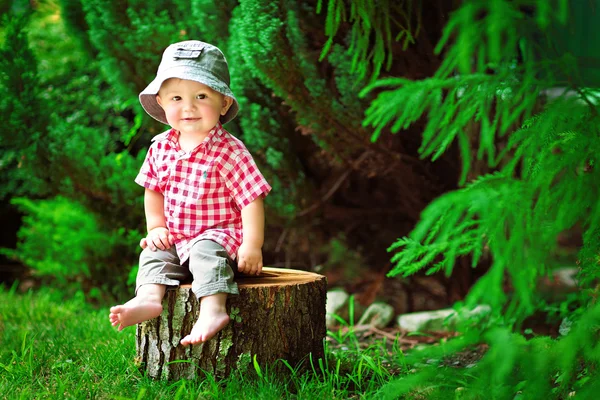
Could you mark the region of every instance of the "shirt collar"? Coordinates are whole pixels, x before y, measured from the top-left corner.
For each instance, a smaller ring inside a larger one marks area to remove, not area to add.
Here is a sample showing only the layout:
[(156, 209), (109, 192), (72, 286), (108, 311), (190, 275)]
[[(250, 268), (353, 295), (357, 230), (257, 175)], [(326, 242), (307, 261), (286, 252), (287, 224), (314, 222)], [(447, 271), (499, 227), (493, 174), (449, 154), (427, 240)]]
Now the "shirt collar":
[[(203, 149), (205, 154), (209, 152), (211, 148), (214, 144), (219, 142), (224, 133), (221, 123), (217, 122), (215, 126), (209, 133), (202, 143), (198, 146), (197, 151), (200, 151), (200, 149)], [(167, 133), (166, 140), (171, 142), (175, 146), (178, 142), (178, 133), (175, 129), (171, 128)]]
[(175, 145), (178, 143), (178, 134), (176, 130), (172, 128), (168, 131), (168, 132), (165, 139)]
[(208, 136), (207, 137), (203, 142), (205, 154), (208, 153), (214, 144), (219, 142), (220, 141), (223, 134), (222, 124), (218, 121), (214, 128), (210, 131)]

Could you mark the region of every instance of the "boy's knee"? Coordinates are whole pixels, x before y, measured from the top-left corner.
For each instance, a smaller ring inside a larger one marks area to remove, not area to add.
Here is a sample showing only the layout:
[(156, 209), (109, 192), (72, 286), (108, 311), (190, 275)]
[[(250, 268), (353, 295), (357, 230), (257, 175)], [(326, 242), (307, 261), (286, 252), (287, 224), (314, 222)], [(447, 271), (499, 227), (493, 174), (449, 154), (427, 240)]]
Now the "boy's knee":
[(216, 293), (237, 293), (237, 285), (233, 282), (234, 274), (234, 263), (222, 245), (210, 240), (202, 240), (195, 243), (191, 248), (189, 269), (194, 277), (193, 291), (200, 297)]
[(169, 248), (171, 249), (163, 250), (158, 249), (154, 252), (147, 247), (140, 253), (139, 264), (142, 265), (146, 264), (150, 262), (164, 262), (174, 264), (178, 263), (179, 260), (176, 252), (174, 247)]
[(205, 259), (212, 259), (217, 260), (222, 258), (228, 261), (231, 260), (227, 252), (224, 247), (217, 243), (211, 240), (200, 240), (195, 242), (191, 248), (190, 255), (190, 259), (195, 258), (199, 260)]

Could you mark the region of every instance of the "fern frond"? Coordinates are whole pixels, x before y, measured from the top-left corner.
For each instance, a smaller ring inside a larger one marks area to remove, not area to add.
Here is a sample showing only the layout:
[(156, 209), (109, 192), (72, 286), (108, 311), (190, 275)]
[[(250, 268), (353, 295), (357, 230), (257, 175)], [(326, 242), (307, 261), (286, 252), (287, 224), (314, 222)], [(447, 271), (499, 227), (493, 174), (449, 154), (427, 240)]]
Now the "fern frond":
[[(564, 23), (567, 4), (567, 0), (557, 0), (551, 3), (561, 11), (558, 15), (548, 12), (547, 2), (532, 0), (517, 3), (506, 0), (470, 0), (463, 3), (452, 15), (436, 48), (437, 53), (444, 51), (443, 61), (433, 77), (420, 81), (408, 82), (388, 79), (375, 82), (364, 89), (359, 96), (365, 97), (377, 90), (378, 94), (367, 110), (363, 125), (373, 127), (372, 141), (376, 140), (386, 127), (394, 134), (426, 116), (427, 122), (420, 151), (422, 157), (438, 158), (458, 139), (463, 162), (462, 184), (464, 184), (471, 161), (470, 142), (479, 142), (475, 157), (479, 160), (486, 159), (489, 166), (494, 168), (501, 160), (495, 149), (496, 139), (511, 132), (514, 126), (532, 115), (544, 90), (568, 82), (560, 82), (556, 71), (569, 71), (568, 76), (577, 76), (576, 63), (564, 55), (539, 58), (540, 37), (550, 25)], [(479, 129), (479, 140), (467, 136), (468, 128), (474, 125)]]
[[(388, 276), (408, 276), (426, 267), (439, 257), (444, 258), (430, 272), (443, 267), (447, 275), (451, 273), (456, 258), (474, 252), (480, 254), (487, 241), (482, 228), (480, 214), (489, 214), (486, 203), (494, 200), (491, 188), (495, 185), (491, 182), (506, 179), (499, 176), (490, 176), (480, 180), (469, 187), (443, 196), (433, 202), (423, 213), (420, 221), (411, 234), (411, 238), (402, 238), (392, 245), (388, 250), (398, 252), (391, 258), (395, 266)], [(487, 186), (483, 182), (490, 182)]]
[(429, 116), (423, 135), (423, 140), (419, 151), (422, 157), (430, 157), (434, 160), (440, 157), (458, 136), (463, 158), (463, 177), (465, 177), (471, 162), (471, 151), (466, 132), (470, 124), (477, 123), (480, 127), (480, 138), (477, 153), (478, 159), (486, 158), (490, 167), (495, 165), (500, 161), (496, 156), (495, 141), (498, 136), (505, 136), (515, 121), (529, 118), (538, 101), (540, 92), (545, 84), (531, 77), (523, 81), (514, 80), (514, 71), (507, 70), (498, 75), (474, 74), (443, 79), (434, 77), (418, 81), (396, 78), (383, 79), (369, 85), (358, 94), (363, 98), (376, 89), (385, 88), (372, 102), (366, 112), (363, 126), (371, 126), (375, 129), (370, 140), (376, 141), (383, 130), (391, 124), (390, 131), (394, 133), (407, 128), (425, 114)]
[[(413, 42), (420, 29), (420, 10), (412, 10), (415, 3), (420, 7), (420, 0), (404, 0), (400, 1), (386, 0), (375, 2), (364, 0), (328, 0), (325, 30), (328, 39), (321, 52), (320, 60), (324, 59), (329, 52), (342, 22), (352, 23), (348, 53), (353, 55), (352, 66), (352, 72), (356, 72), (361, 80), (365, 78), (371, 69), (371, 80), (377, 79), (383, 67), (388, 71), (392, 64), (392, 44), (403, 39), (403, 47), (405, 48)], [(320, 13), (323, 7), (322, 0), (318, 0), (316, 12)], [(413, 29), (413, 14), (417, 15), (417, 26)], [(399, 31), (396, 35), (392, 35), (392, 31)]]
[[(405, 129), (421, 117), (424, 112), (440, 106), (442, 98), (442, 90), (453, 84), (451, 79), (445, 81), (432, 79), (420, 81), (413, 81), (402, 78), (386, 78), (378, 81), (365, 87), (358, 95), (363, 98), (374, 89), (388, 86), (392, 89), (381, 92), (372, 102), (366, 112), (366, 117), (363, 121), (363, 126), (374, 126), (375, 130), (371, 137), (371, 141), (376, 141), (384, 127), (394, 121), (392, 132), (396, 132), (401, 129)], [(398, 114), (398, 107), (402, 107), (402, 112)]]
[[(600, 118), (578, 99), (561, 99), (549, 104), (542, 114), (528, 120), (511, 140), (517, 148), (515, 159), (500, 172), (482, 177), (462, 189), (444, 195), (433, 202), (423, 212), (420, 221), (408, 238), (389, 249), (396, 252), (392, 258), (395, 267), (389, 274), (406, 276), (423, 269), (433, 272), (444, 268), (449, 274), (457, 257), (472, 253), (477, 260), (483, 253), (483, 249), (487, 247), (492, 258), (492, 268), (472, 289), (467, 300), (471, 304), (493, 301), (498, 307), (503, 307), (503, 283), (507, 273), (515, 293), (505, 313), (519, 319), (531, 313), (535, 307), (535, 286), (537, 279), (551, 266), (558, 235), (579, 223), (586, 229), (595, 230), (600, 224), (600, 187), (596, 184), (600, 179), (600, 171), (595, 167), (600, 148), (598, 137)], [(513, 177), (517, 163), (524, 166), (519, 179)], [(594, 249), (600, 248), (600, 244), (588, 235), (587, 240)], [(597, 262), (598, 258), (588, 254), (587, 258)]]

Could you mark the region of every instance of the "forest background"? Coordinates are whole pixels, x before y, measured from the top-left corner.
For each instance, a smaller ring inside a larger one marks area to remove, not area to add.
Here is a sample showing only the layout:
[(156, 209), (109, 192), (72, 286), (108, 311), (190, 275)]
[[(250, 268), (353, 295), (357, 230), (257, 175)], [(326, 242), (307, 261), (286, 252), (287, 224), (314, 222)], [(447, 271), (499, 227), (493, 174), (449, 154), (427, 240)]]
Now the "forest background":
[[(81, 293), (91, 302), (106, 304), (129, 295), (136, 271), (139, 238), (144, 234), (142, 191), (133, 181), (152, 137), (166, 129), (143, 113), (136, 96), (154, 76), (162, 50), (171, 42), (194, 38), (215, 44), (226, 53), (241, 113), (227, 128), (246, 143), (274, 190), (267, 200), (266, 264), (315, 271), (327, 274), (331, 284), (345, 286), (365, 303), (384, 296), (401, 312), (454, 304), (490, 304), (495, 317), (462, 342), (461, 346), (483, 341), (504, 346), (543, 346), (544, 372), (569, 371), (571, 377), (581, 373), (578, 362), (599, 359), (589, 328), (599, 319), (596, 298), (598, 239), (598, 117), (599, 55), (594, 45), (600, 37), (594, 23), (600, 4), (595, 0), (344, 1), (188, 0), (161, 1), (47, 0), (33, 2), (1, 1), (0, 114), (4, 125), (0, 137), (0, 180), (3, 280), (9, 282), (17, 278), (62, 289), (66, 295)], [(523, 321), (540, 312), (573, 327), (570, 342), (520, 342)], [(559, 266), (578, 262), (580, 291), (566, 299), (551, 303), (538, 289), (538, 281)], [(526, 357), (511, 350), (507, 371)], [(569, 359), (560, 346), (569, 346)]]
[[(145, 115), (136, 96), (153, 77), (165, 46), (175, 41), (198, 38), (221, 47), (229, 60), (233, 87), (241, 105), (240, 117), (226, 127), (246, 143), (274, 189), (267, 201), (267, 230), (264, 257), (267, 265), (328, 272), (331, 286), (345, 286), (355, 294), (368, 283), (361, 302), (368, 304), (383, 292), (382, 283), (392, 264), (386, 250), (397, 237), (405, 235), (414, 227), (425, 205), (442, 193), (457, 187), (460, 167), (456, 148), (434, 163), (418, 156), (422, 123), (401, 135), (391, 135), (387, 126), (378, 141), (372, 141), (373, 127), (363, 124), (365, 113), (375, 94), (361, 95), (361, 91), (378, 76), (430, 77), (441, 61), (433, 51), (453, 4), (441, 1), (438, 7), (425, 7), (417, 3), (369, 5), (367, 11), (378, 30), (369, 49), (352, 50), (351, 37), (360, 31), (347, 22), (342, 24), (339, 16), (328, 16), (327, 8), (344, 6), (314, 2), (291, 2), (281, 5), (270, 2), (157, 1), (144, 6), (135, 2), (74, 1), (4, 2), (2, 116), (5, 126), (2, 137), (2, 238), (3, 252), (5, 272), (26, 272), (21, 281), (30, 276), (71, 293), (82, 290), (90, 300), (112, 301), (130, 292), (139, 253), (138, 241), (145, 233), (141, 188), (133, 182), (152, 137), (167, 128)], [(439, 295), (438, 304), (449, 304), (465, 294), (471, 280), (456, 293)], [(426, 298), (397, 306), (400, 312), (427, 308)], [(411, 292), (413, 285), (397, 280), (398, 285), (385, 290)], [(389, 11), (398, 21), (386, 20)]]

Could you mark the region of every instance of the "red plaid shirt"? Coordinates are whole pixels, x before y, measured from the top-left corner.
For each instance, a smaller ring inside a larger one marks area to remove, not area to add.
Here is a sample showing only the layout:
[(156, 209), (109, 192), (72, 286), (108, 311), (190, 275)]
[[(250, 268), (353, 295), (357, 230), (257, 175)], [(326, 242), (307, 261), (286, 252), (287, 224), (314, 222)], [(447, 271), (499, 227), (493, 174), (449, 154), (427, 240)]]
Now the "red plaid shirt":
[(175, 245), (181, 264), (188, 259), (190, 247), (198, 240), (207, 239), (212, 240), (222, 245), (234, 260), (242, 240), (242, 230), (241, 209), (260, 196), (266, 196), (271, 188), (258, 169), (251, 155), (242, 142), (230, 134), (218, 123), (200, 145), (188, 153), (181, 149), (178, 142), (178, 133), (173, 128), (153, 138), (144, 163), (135, 181), (139, 185), (163, 194), (164, 198), (164, 210), (167, 227), (175, 239)]

